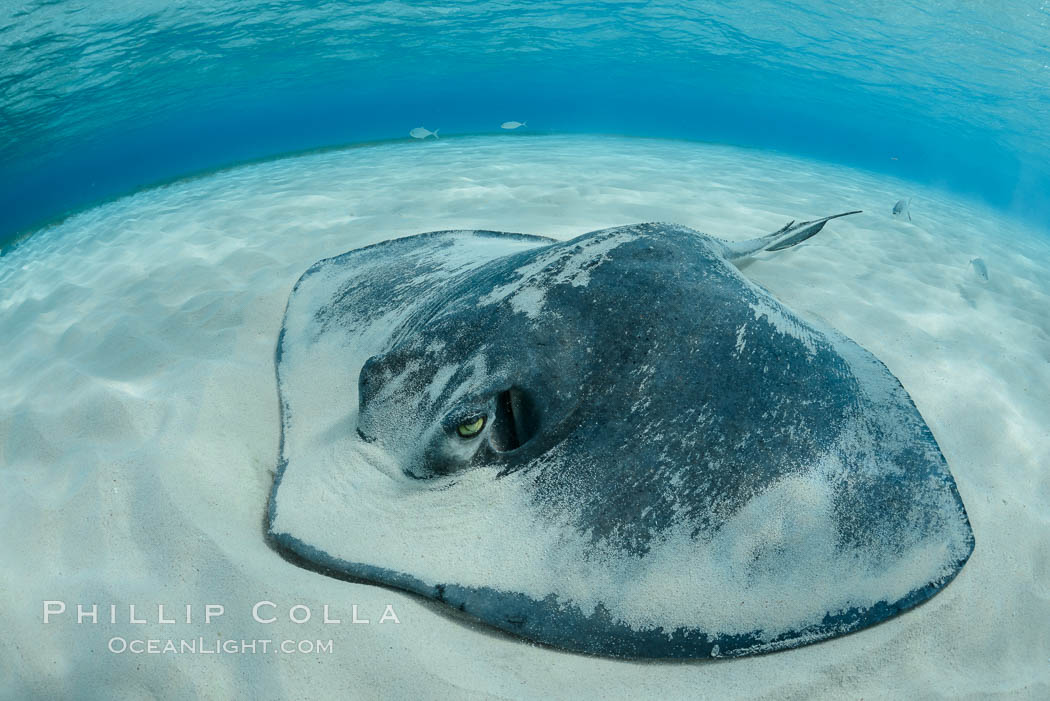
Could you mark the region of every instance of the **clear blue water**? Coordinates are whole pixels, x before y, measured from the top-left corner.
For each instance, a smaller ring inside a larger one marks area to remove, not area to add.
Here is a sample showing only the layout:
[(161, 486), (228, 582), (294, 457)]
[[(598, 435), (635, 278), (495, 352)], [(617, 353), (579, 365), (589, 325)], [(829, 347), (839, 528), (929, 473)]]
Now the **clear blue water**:
[(929, 2), (723, 0), (594, 3), (477, 1), (436, 4), (407, 1), (364, 3), (267, 2), (49, 1), (0, 5), (0, 245), (54, 217), (143, 186), (239, 162), (300, 150), (405, 137), (415, 125), (441, 130), (441, 136), (496, 131), (503, 120), (527, 120), (531, 132), (623, 133), (734, 143), (816, 157), (945, 187), (1044, 226), (1050, 218), (1050, 7), (1046, 0)]

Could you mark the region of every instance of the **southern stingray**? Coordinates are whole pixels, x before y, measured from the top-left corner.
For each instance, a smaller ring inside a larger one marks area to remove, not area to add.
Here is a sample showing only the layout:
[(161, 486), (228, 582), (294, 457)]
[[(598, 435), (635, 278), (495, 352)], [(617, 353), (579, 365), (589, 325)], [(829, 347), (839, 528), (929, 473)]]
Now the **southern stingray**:
[(324, 572), (415, 592), (527, 639), (570, 650), (617, 657), (688, 658), (735, 656), (799, 646), (870, 626), (927, 600), (954, 578), (973, 550), (973, 534), (955, 484), (932, 433), (899, 382), (877, 358), (835, 330), (799, 316), (741, 274), (733, 262), (757, 252), (785, 249), (816, 234), (831, 217), (787, 226), (765, 237), (733, 244), (675, 224), (643, 224), (591, 232), (568, 241), (488, 231), (442, 231), (393, 240), (320, 261), (303, 274), (290, 296), (275, 353), (283, 435), (268, 516), (270, 541), (302, 563)]

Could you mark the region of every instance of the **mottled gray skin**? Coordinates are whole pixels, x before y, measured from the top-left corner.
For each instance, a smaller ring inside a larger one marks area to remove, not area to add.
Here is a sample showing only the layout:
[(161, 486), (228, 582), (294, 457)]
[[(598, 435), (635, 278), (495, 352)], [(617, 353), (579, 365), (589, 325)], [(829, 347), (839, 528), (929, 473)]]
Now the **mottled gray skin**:
[[(580, 530), (640, 555), (686, 501), (697, 537), (709, 537), (719, 527), (710, 514), (736, 510), (762, 486), (815, 461), (835, 443), (848, 420), (863, 416), (872, 434), (909, 431), (893, 461), (910, 469), (879, 484), (858, 484), (841, 494), (842, 537), (855, 542), (871, 536), (867, 513), (884, 505), (870, 501), (871, 491), (890, 499), (948, 471), (935, 441), (901, 388), (897, 400), (907, 408), (908, 425), (882, 425), (886, 418), (866, 395), (846, 361), (814, 330), (809, 350), (800, 338), (770, 331), (768, 320), (756, 319), (752, 304), (780, 305), (761, 289), (747, 283), (711, 241), (679, 228), (638, 226), (633, 240), (616, 248), (589, 270), (588, 285), (545, 284), (556, 279), (581, 239), (552, 245), (568, 254), (542, 270), (546, 306), (537, 319), (513, 311), (510, 300), (481, 307), (477, 302), (496, 287), (516, 281), (515, 271), (550, 250), (542, 248), (499, 259), (447, 285), (438, 308), (428, 309), (395, 331), (389, 348), (369, 361), (361, 372), (359, 431), (367, 441), (390, 441), (389, 451), (404, 443), (399, 424), (433, 426), (403, 469), (417, 480), (435, 478), (470, 469), (534, 471), (537, 501), (554, 506), (562, 499), (573, 499)], [(397, 392), (380, 400), (385, 378), (397, 376), (406, 388), (426, 388), (440, 367), (460, 368), (435, 401), (425, 392)], [(573, 472), (547, 463), (545, 453), (559, 443), (569, 455), (588, 455)], [(464, 419), (485, 415), (486, 429), (468, 441), (455, 434)], [(471, 370), (479, 357), (489, 371), (483, 385), (471, 380)], [(847, 462), (863, 463), (871, 446), (841, 456)], [(465, 385), (472, 387), (465, 397), (450, 403), (449, 395)], [(504, 392), (519, 403), (517, 410), (499, 404)], [(616, 232), (594, 232), (588, 237), (614, 236)]]
[[(833, 453), (855, 472), (836, 489), (835, 515), (842, 546), (909, 539), (908, 529), (947, 530), (964, 510), (936, 441), (899, 382), (874, 357), (833, 330), (814, 328), (746, 279), (728, 259), (726, 244), (683, 227), (649, 224), (592, 233), (507, 256), (447, 280), (438, 290), (419, 290), (406, 283), (426, 267), (426, 258), (412, 255), (413, 248), (441, 246), (435, 233), (351, 252), (339, 265), (357, 266), (362, 273), (316, 315), (321, 324), (361, 325), (424, 294), (427, 303), (391, 333), (387, 344), (360, 371), (358, 436), (400, 455), (405, 476), (454, 490), (456, 474), (466, 470), (486, 470), (494, 480), (520, 470), (531, 476), (535, 507), (573, 516), (574, 527), (597, 543), (640, 558), (675, 519), (688, 521), (698, 542), (714, 537), (725, 514), (735, 512), (764, 487)], [(711, 638), (698, 630), (634, 631), (597, 614), (586, 618), (550, 601), (533, 601), (511, 592), (459, 588), (452, 582), (435, 588), (373, 564), (337, 562), (290, 537), (277, 543), (326, 568), (418, 592), (456, 606), (493, 625), (539, 641), (591, 653), (637, 657), (694, 657), (739, 654), (755, 647), (757, 637)], [(954, 573), (897, 599), (863, 610), (829, 612), (823, 624), (784, 638), (784, 648), (868, 626), (933, 596)], [(586, 285), (566, 282), (566, 270), (585, 249), (613, 236), (626, 239), (586, 268)], [(540, 290), (544, 304), (530, 313), (509, 297), (482, 304), (505, 286)], [(957, 513), (928, 496), (932, 483), (952, 493)], [(458, 368), (436, 396), (427, 391), (442, 368)], [(456, 427), (483, 415), (484, 430), (468, 439)], [(542, 258), (550, 261), (523, 281), (520, 270)], [(369, 260), (384, 260), (382, 276), (368, 276)], [(863, 469), (874, 461), (896, 466), (879, 472)], [(927, 506), (928, 515), (917, 525), (913, 514)], [(477, 236), (511, 236), (478, 231)]]

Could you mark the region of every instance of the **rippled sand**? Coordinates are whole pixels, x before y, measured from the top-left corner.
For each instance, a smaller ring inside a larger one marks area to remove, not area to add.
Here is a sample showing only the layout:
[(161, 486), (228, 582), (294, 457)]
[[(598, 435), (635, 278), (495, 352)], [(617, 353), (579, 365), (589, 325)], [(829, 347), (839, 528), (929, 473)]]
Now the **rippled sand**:
[[(116, 698), (249, 695), (465, 698), (508, 697), (688, 697), (812, 698), (985, 695), (1050, 696), (1050, 472), (1050, 239), (950, 195), (846, 169), (759, 152), (672, 141), (569, 137), (451, 139), (329, 152), (239, 168), (137, 194), (78, 215), (29, 239), (0, 260), (0, 520), (7, 535), (0, 543), (0, 678), (13, 680), (6, 694)], [(901, 379), (940, 442), (972, 520), (977, 550), (954, 583), (919, 609), (860, 633), (802, 649), (717, 663), (628, 663), (584, 657), (540, 648), (470, 625), (408, 595), (328, 578), (288, 564), (264, 544), (262, 521), (277, 452), (278, 422), (272, 354), (288, 291), (315, 260), (378, 240), (436, 229), (485, 228), (569, 237), (597, 228), (646, 220), (675, 221), (714, 235), (743, 240), (778, 228), (791, 218), (808, 219), (852, 208), (866, 213), (837, 221), (803, 247), (760, 257), (745, 272), (799, 312), (830, 323), (873, 352)], [(333, 640), (332, 654), (115, 654), (106, 649), (114, 636), (132, 639)], [(262, 599), (277, 603), (278, 623), (252, 622), (251, 606)], [(77, 604), (100, 604), (99, 623), (76, 623)], [(894, 201), (911, 196), (912, 224), (889, 215)], [(66, 601), (68, 612), (43, 624), (43, 601)], [(311, 622), (289, 623), (287, 609), (301, 602), (313, 610)], [(158, 602), (182, 622), (191, 603), (193, 623), (157, 624)], [(203, 624), (205, 604), (224, 604), (224, 616)], [(127, 604), (134, 604), (151, 624), (129, 624)], [(969, 265), (975, 256), (987, 262), (987, 283)], [(401, 624), (377, 622), (389, 603)], [(342, 624), (320, 624), (324, 603)], [(350, 624), (352, 603), (371, 624)], [(109, 604), (118, 604), (116, 625), (109, 622)]]

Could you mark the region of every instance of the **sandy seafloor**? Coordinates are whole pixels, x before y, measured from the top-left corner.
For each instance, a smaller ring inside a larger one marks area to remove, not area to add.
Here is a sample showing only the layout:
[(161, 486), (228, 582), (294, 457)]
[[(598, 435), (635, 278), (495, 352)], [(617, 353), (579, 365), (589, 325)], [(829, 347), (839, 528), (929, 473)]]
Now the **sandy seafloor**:
[[(1000, 214), (939, 191), (836, 166), (723, 146), (607, 137), (475, 137), (355, 148), (247, 166), (146, 191), (81, 213), (32, 237), (0, 260), (0, 524), (0, 681), (8, 698), (627, 698), (1050, 698), (1050, 234), (1023, 229)], [(745, 273), (804, 315), (825, 320), (873, 352), (900, 378), (938, 439), (969, 513), (978, 546), (957, 579), (928, 603), (887, 623), (826, 643), (757, 657), (710, 662), (638, 663), (588, 657), (541, 648), (448, 616), (440, 608), (398, 592), (331, 579), (286, 563), (263, 542), (262, 520), (276, 459), (279, 426), (272, 354), (289, 290), (315, 260), (387, 238), (438, 229), (483, 228), (570, 237), (597, 228), (649, 220), (672, 221), (736, 240), (778, 229), (790, 218), (807, 219), (850, 209), (865, 213), (838, 221), (802, 247), (756, 258)], [(135, 639), (333, 639), (332, 654), (113, 654), (106, 647), (113, 636)], [(279, 623), (261, 625), (250, 620), (250, 606), (261, 599), (278, 603)], [(156, 624), (157, 602), (180, 613), (192, 603), (194, 623)], [(75, 624), (75, 604), (103, 603), (98, 624)], [(285, 614), (295, 603), (311, 606), (315, 620), (295, 626)], [(43, 601), (63, 600), (71, 611), (44, 625)], [(912, 223), (889, 215), (895, 200), (911, 197)], [(208, 626), (200, 621), (205, 603), (223, 604), (226, 614)], [(126, 622), (131, 602), (153, 622), (140, 626)], [(974, 256), (985, 260), (990, 278), (982, 283), (969, 265)], [(376, 623), (386, 604), (393, 604), (401, 624)], [(343, 624), (319, 624), (323, 603)], [(349, 624), (351, 603), (370, 624)], [(118, 604), (119, 623), (110, 625), (108, 604)]]

